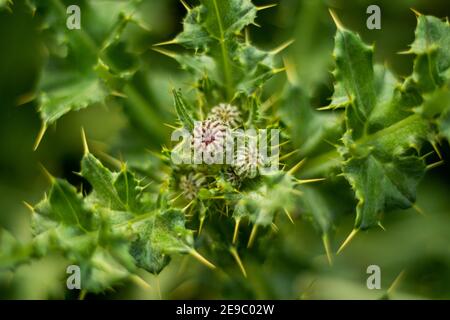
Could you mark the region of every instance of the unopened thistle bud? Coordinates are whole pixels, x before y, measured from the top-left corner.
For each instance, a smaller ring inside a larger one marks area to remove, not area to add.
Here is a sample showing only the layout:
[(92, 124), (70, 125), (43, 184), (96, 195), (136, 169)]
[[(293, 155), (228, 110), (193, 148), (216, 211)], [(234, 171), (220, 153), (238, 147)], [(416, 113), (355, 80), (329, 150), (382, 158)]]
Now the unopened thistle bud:
[(188, 200), (190, 200), (194, 199), (197, 195), (200, 189), (203, 185), (205, 181), (205, 177), (200, 173), (193, 174), (192, 172), (187, 175), (185, 175), (181, 176), (179, 184), (179, 188), (183, 193), (184, 198)]
[(229, 104), (222, 103), (212, 108), (209, 114), (208, 119), (219, 121), (231, 128), (236, 128), (242, 123), (241, 114), (237, 107)]
[(195, 156), (195, 163), (201, 163), (203, 159), (206, 163), (208, 163), (216, 158), (215, 157), (223, 155), (224, 148), (228, 131), (228, 127), (223, 124), (222, 122), (213, 120), (206, 120), (201, 122), (196, 122), (194, 127), (193, 138), (193, 144)]

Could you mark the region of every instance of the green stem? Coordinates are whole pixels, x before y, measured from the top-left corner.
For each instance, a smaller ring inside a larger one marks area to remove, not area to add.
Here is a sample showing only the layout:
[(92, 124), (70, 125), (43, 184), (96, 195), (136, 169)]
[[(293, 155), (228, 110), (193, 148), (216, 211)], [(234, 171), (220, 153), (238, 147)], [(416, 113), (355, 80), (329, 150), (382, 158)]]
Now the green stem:
[(213, 0), (216, 15), (220, 32), (220, 36), (219, 41), (221, 49), (222, 59), (223, 57), (223, 63), (225, 79), (227, 93), (228, 99), (231, 99), (233, 95), (233, 92), (232, 77), (229, 63), (227, 51), (225, 43), (225, 37), (221, 18), (219, 10), (217, 3), (217, 0)]

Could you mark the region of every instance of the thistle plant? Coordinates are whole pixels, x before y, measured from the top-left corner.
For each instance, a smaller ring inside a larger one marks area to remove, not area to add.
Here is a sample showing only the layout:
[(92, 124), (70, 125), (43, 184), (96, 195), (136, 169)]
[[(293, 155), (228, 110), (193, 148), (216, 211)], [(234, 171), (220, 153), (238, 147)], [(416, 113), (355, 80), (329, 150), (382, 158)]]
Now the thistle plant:
[[(450, 139), (450, 94), (448, 88), (450, 73), (450, 27), (448, 23), (432, 16), (418, 15), (414, 42), (406, 53), (415, 55), (413, 74), (400, 80), (385, 65), (373, 64), (374, 47), (368, 45), (355, 33), (345, 28), (333, 12), (332, 16), (337, 27), (334, 52), (334, 92), (327, 107), (312, 106), (307, 91), (296, 76), (287, 56), (281, 57), (290, 40), (268, 52), (252, 45), (247, 29), (256, 23), (258, 12), (270, 7), (257, 7), (249, 0), (202, 0), (195, 8), (182, 1), (187, 12), (183, 22), (183, 31), (173, 39), (152, 46), (153, 50), (177, 61), (189, 80), (189, 89), (172, 88), (173, 106), (177, 117), (167, 126), (192, 133), (192, 141), (169, 141), (169, 134), (162, 139), (166, 145), (150, 154), (141, 149), (141, 154), (151, 159), (153, 175), (142, 164), (124, 159), (114, 171), (108, 168), (91, 153), (88, 139), (83, 132), (84, 153), (79, 173), (91, 187), (89, 192), (78, 190), (66, 181), (47, 174), (51, 188), (38, 204), (30, 205), (33, 240), (24, 245), (4, 231), (0, 240), (0, 264), (2, 268), (11, 268), (56, 251), (81, 268), (83, 289), (89, 292), (101, 292), (126, 280), (144, 283), (136, 271), (140, 268), (157, 275), (166, 267), (174, 255), (188, 254), (210, 268), (237, 270), (247, 277), (243, 256), (255, 254), (260, 239), (277, 237), (283, 231), (278, 222), (304, 219), (312, 222), (322, 237), (325, 258), (332, 264), (335, 247), (340, 252), (358, 232), (382, 225), (382, 217), (393, 209), (414, 207), (417, 186), (427, 170), (437, 165), (427, 161), (430, 148), (439, 156), (439, 145), (443, 139)], [(136, 125), (158, 133), (168, 116), (164, 111), (149, 120), (139, 117), (143, 99), (135, 80), (139, 76), (140, 54), (132, 50), (125, 31), (131, 25), (149, 33), (138, 12), (140, 1), (109, 1), (104, 19), (99, 21), (97, 30), (68, 31), (60, 23), (66, 17), (62, 2), (54, 0), (43, 4), (28, 0), (31, 10), (43, 15), (43, 31), (48, 37), (49, 61), (39, 85), (38, 97), (42, 126), (36, 145), (43, 139), (46, 129), (64, 115), (97, 104), (120, 104)], [(229, 133), (240, 129), (278, 129), (281, 133), (279, 144), (281, 163), (275, 172), (263, 174), (258, 170), (266, 164), (248, 145), (238, 149), (233, 163), (173, 163), (171, 154), (185, 143), (200, 153), (214, 153), (220, 149)], [(333, 228), (342, 212), (328, 201), (327, 190), (343, 184), (356, 201), (354, 229), (340, 247), (333, 240)], [(273, 76), (282, 79), (283, 87), (275, 93), (266, 84)], [(85, 10), (94, 12), (98, 4), (87, 2)], [(221, 263), (227, 256), (236, 264)], [(271, 95), (280, 97), (272, 103)]]

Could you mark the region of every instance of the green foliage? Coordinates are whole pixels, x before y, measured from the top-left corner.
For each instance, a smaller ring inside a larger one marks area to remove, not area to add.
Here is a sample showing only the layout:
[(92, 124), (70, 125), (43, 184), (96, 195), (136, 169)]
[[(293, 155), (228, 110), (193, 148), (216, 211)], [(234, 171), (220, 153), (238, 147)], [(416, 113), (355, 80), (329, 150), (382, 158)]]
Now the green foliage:
[(99, 292), (121, 281), (135, 277), (136, 266), (153, 273), (159, 273), (168, 262), (172, 254), (179, 253), (194, 253), (192, 232), (186, 229), (183, 211), (172, 209), (157, 209), (154, 202), (141, 185), (140, 181), (124, 166), (119, 172), (112, 172), (101, 164), (93, 155), (87, 152), (82, 160), (81, 175), (89, 182), (93, 189), (89, 195), (83, 195), (67, 182), (50, 176), (51, 186), (47, 196), (33, 208), (32, 224), (34, 239), (30, 246), (19, 246), (8, 233), (2, 233), (2, 244), (6, 258), (2, 260), (2, 267), (11, 267), (32, 257), (40, 257), (50, 252), (61, 252), (68, 260), (81, 266), (83, 287), (88, 291)]
[[(343, 138), (344, 145), (340, 150), (343, 160), (342, 171), (352, 187), (358, 200), (355, 228), (366, 229), (376, 225), (380, 222), (379, 214), (394, 208), (408, 208), (414, 203), (417, 186), (425, 171), (425, 164), (420, 155), (422, 143), (429, 140), (433, 133), (430, 123), (414, 112), (415, 101), (410, 96), (420, 97), (423, 92), (420, 78), (431, 73), (419, 69), (424, 53), (423, 43), (431, 40), (422, 38), (430, 35), (422, 29), (435, 27), (444, 33), (449, 27), (442, 29), (443, 22), (437, 19), (428, 19), (420, 17), (416, 32), (416, 39), (412, 46), (412, 50), (417, 56), (413, 75), (402, 84), (397, 85), (389, 71), (384, 71), (382, 67), (378, 67), (378, 72), (374, 71), (372, 59), (372, 49), (364, 45), (359, 38), (347, 30), (339, 28), (337, 32), (335, 53), (336, 59), (336, 80), (346, 91), (350, 102), (346, 107), (346, 132)], [(441, 53), (436, 61), (436, 67), (447, 68)], [(417, 85), (415, 89), (405, 89), (413, 80)], [(445, 35), (440, 34), (433, 37), (445, 42)]]
[[(66, 27), (67, 14), (65, 5), (59, 0), (53, 0), (44, 3), (40, 1), (29, 1), (30, 9), (34, 12), (44, 12), (44, 17), (41, 23), (45, 35), (48, 39), (47, 46), (49, 61), (43, 73), (39, 88), (39, 110), (43, 124), (43, 131), (68, 112), (75, 111), (97, 104), (104, 104), (107, 98), (121, 94), (124, 84), (134, 74), (138, 67), (137, 58), (123, 40), (122, 35), (128, 25), (132, 22), (141, 25), (138, 17), (133, 14), (141, 1), (136, 0), (96, 2), (90, 1), (83, 1), (80, 6), (83, 16), (83, 27), (79, 30), (71, 30)], [(89, 21), (99, 12), (105, 13), (100, 17), (96, 16), (95, 21)], [(89, 23), (84, 23), (84, 16)]]

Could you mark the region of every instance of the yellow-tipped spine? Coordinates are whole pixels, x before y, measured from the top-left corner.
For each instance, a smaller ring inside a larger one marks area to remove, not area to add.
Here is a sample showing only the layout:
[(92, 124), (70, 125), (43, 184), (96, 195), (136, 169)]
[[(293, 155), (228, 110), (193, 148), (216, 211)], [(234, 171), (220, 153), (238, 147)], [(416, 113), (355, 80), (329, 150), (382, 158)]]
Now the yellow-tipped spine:
[(352, 231), (339, 248), (336, 254), (339, 255), (348, 245), (352, 240), (358, 233), (360, 229), (353, 229)]

